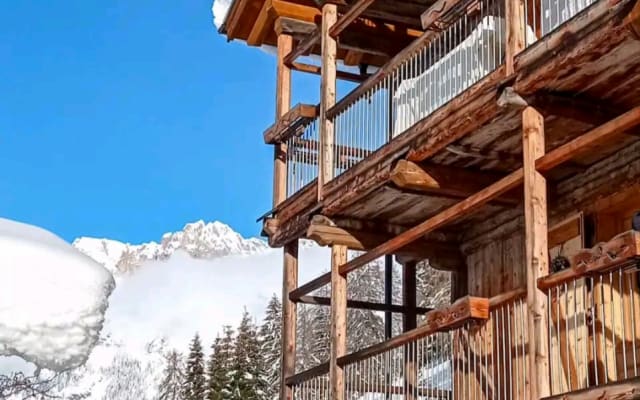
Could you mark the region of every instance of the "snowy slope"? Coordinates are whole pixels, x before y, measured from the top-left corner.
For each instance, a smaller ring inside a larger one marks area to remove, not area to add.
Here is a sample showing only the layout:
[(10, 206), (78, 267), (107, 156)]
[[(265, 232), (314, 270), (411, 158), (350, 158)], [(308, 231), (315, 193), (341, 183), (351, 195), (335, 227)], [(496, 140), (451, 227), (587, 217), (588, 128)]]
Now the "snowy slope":
[[(164, 234), (160, 241), (137, 245), (123, 243), (108, 239), (78, 238), (73, 245), (113, 272), (117, 282), (116, 288), (110, 298), (101, 342), (95, 348), (85, 366), (66, 376), (57, 393), (65, 398), (82, 395), (90, 399), (125, 399), (136, 393), (136, 398), (154, 399), (164, 363), (162, 353), (174, 348), (182, 352), (195, 332), (199, 332), (207, 349), (224, 325), (238, 326), (244, 307), (258, 320), (262, 320), (264, 310), (271, 295), (281, 291), (282, 251), (277, 249), (270, 249), (263, 240), (244, 238), (221, 222), (206, 223), (199, 221), (185, 226), (182, 231)], [(301, 266), (300, 281), (313, 278), (328, 267), (328, 250), (304, 244), (300, 251)]]

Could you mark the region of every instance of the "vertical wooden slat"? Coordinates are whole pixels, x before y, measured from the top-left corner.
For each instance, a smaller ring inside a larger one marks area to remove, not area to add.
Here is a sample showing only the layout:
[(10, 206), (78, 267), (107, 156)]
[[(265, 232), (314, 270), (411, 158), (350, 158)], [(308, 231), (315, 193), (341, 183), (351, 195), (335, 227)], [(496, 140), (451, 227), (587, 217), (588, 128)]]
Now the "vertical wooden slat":
[(339, 267), (343, 264), (347, 262), (347, 250), (346, 246), (338, 245), (333, 245), (331, 251), (332, 255), (331, 272), (331, 337), (330, 350), (330, 392), (332, 400), (344, 400), (345, 388), (344, 373), (344, 369), (337, 364), (337, 359), (346, 354), (347, 333), (346, 328), (347, 304), (347, 291), (346, 276), (339, 274)]
[(524, 184), (525, 244), (527, 284), (527, 304), (529, 311), (528, 319), (529, 343), (529, 359), (531, 383), (531, 398), (535, 399), (550, 396), (548, 352), (547, 305), (545, 294), (537, 288), (536, 283), (539, 277), (545, 276), (549, 274), (547, 235), (547, 198), (546, 179), (535, 169), (535, 161), (545, 154), (544, 119), (533, 107), (527, 107), (523, 112), (523, 162)]
[(282, 306), (282, 349), (281, 372), (281, 385), (280, 400), (289, 400), (293, 399), (293, 395), (292, 388), (285, 384), (285, 378), (295, 373), (296, 348), (296, 320), (297, 316), (296, 303), (289, 300), (289, 292), (297, 287), (298, 283), (298, 241), (295, 240), (284, 247), (283, 273)]
[[(284, 63), (284, 59), (292, 48), (292, 36), (284, 34), (279, 34), (277, 42), (277, 68), (276, 91), (276, 121), (290, 109), (291, 97), (291, 69)], [(286, 199), (287, 171), (286, 161), (287, 147), (286, 143), (279, 143), (274, 145), (274, 176), (273, 199), (274, 206), (276, 206)]]
[(502, 0), (506, 2), (505, 19), (507, 24), (506, 31), (505, 67), (507, 76), (514, 72), (514, 59), (517, 54), (525, 48), (525, 38), (524, 9), (523, 0)]
[(321, 51), (321, 82), (320, 105), (320, 159), (318, 183), (318, 199), (322, 201), (323, 195), (323, 186), (332, 179), (334, 174), (333, 167), (334, 122), (327, 118), (326, 112), (336, 103), (336, 57), (337, 47), (336, 40), (329, 35), (330, 28), (337, 22), (337, 6), (334, 4), (325, 3), (322, 8)]

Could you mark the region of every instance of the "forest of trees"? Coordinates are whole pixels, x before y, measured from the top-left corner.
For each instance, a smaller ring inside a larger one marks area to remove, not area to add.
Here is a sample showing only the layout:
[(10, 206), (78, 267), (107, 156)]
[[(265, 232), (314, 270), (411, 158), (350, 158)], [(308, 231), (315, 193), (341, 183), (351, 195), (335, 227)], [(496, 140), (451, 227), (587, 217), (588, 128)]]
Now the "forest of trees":
[[(259, 325), (246, 309), (238, 327), (225, 326), (210, 346), (206, 347), (196, 332), (191, 342), (188, 354), (182, 356), (174, 350), (165, 355), (165, 368), (158, 393), (159, 400), (272, 400), (278, 397), (280, 381), (281, 302), (274, 293), (267, 305), (264, 318)], [(322, 306), (298, 305), (297, 342), (297, 371), (305, 370), (328, 360), (329, 354), (329, 308)], [(351, 352), (384, 340), (383, 317), (381, 313), (364, 310), (349, 310), (347, 322), (349, 326), (348, 347)], [(352, 299), (379, 302), (383, 301), (383, 276), (380, 263), (373, 263), (349, 276), (349, 292)], [(449, 301), (448, 275), (422, 266), (418, 269), (418, 301), (421, 306), (433, 307)], [(319, 296), (329, 296), (328, 287), (314, 293)], [(394, 283), (394, 293), (400, 293), (401, 282), (397, 279)], [(400, 330), (400, 319), (394, 322), (394, 329)], [(397, 297), (394, 302), (401, 301)]]
[(191, 341), (188, 354), (183, 356), (175, 351), (169, 352), (165, 357), (165, 368), (158, 392), (158, 399), (166, 400), (270, 400), (276, 397), (279, 385), (280, 333), (281, 308), (279, 299), (274, 295), (269, 302), (265, 318), (259, 327), (245, 309), (239, 326), (235, 329), (226, 325), (206, 352), (197, 332)]

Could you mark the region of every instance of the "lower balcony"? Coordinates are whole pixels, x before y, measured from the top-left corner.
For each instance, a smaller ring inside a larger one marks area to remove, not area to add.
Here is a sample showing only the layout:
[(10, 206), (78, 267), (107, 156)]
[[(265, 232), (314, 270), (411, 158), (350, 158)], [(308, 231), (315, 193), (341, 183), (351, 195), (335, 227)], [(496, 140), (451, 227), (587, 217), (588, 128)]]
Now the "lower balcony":
[[(534, 336), (536, 318), (531, 318), (525, 289), (514, 290), (488, 299), (465, 297), (446, 307), (427, 312), (418, 328), (405, 332), (386, 341), (338, 358), (337, 365), (343, 373), (344, 398), (350, 400), (505, 399), (531, 399), (531, 380), (546, 382), (549, 399), (640, 399), (640, 269), (640, 233), (631, 231), (620, 235), (591, 249), (586, 249), (573, 256), (571, 267), (538, 280), (539, 293), (546, 296), (547, 306), (542, 319), (538, 320), (545, 329)], [(286, 379), (295, 400), (331, 400), (330, 365), (326, 363)], [(533, 339), (542, 353), (533, 359), (529, 348)], [(531, 372), (534, 367), (545, 372), (538, 377)]]

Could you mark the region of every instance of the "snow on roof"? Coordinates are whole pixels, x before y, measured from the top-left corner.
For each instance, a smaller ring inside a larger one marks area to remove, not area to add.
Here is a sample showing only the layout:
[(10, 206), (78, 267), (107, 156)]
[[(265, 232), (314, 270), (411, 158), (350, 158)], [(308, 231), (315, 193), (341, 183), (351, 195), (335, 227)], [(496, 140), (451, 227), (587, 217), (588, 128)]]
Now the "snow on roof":
[(214, 23), (217, 28), (220, 28), (224, 23), (227, 15), (232, 3), (232, 0), (214, 0), (212, 6), (212, 12), (214, 19)]
[[(42, 368), (59, 371), (77, 367), (84, 363), (97, 340), (103, 324), (108, 298), (115, 286), (112, 275), (103, 267), (52, 233), (38, 227), (0, 218), (0, 356), (18, 356)], [(0, 363), (7, 361), (7, 357), (0, 357)]]

